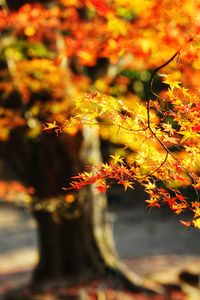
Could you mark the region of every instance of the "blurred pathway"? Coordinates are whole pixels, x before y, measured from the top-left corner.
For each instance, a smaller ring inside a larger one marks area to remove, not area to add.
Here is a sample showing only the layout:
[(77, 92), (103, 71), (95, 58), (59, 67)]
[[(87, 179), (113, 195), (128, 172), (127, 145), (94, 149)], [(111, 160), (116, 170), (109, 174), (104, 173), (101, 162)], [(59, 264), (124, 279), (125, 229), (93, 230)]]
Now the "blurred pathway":
[[(112, 201), (111, 208), (116, 246), (120, 256), (124, 259), (128, 260), (133, 269), (139, 273), (147, 275), (153, 272), (159, 272), (163, 273), (163, 269), (179, 270), (184, 268), (193, 270), (196, 273), (200, 268), (200, 231), (193, 229), (187, 229), (181, 226), (175, 217), (161, 210), (156, 210), (149, 213), (143, 205), (121, 206), (119, 202)], [(36, 226), (29, 212), (6, 204), (0, 203), (0, 299), (5, 291), (26, 283), (30, 280), (31, 270), (37, 262), (37, 251)], [(170, 276), (173, 276), (172, 272)]]
[(30, 279), (32, 267), (36, 264), (37, 260), (37, 255), (36, 246), (37, 248), (35, 224), (28, 211), (13, 207), (13, 206), (0, 203), (0, 208), (0, 300), (2, 295), (8, 290), (12, 289), (27, 283)]

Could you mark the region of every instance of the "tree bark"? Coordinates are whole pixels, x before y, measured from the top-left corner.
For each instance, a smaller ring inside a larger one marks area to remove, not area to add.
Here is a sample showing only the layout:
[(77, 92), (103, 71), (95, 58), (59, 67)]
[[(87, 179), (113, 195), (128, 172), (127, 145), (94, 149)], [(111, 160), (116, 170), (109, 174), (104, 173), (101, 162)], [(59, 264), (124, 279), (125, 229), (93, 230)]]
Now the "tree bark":
[[(96, 193), (93, 187), (88, 187), (76, 193), (75, 200), (70, 204), (65, 204), (64, 195), (60, 195), (62, 186), (60, 186), (60, 194), (51, 192), (51, 196), (46, 190), (42, 189), (42, 192), (37, 189), (38, 199), (36, 207), (45, 207), (45, 202), (61, 201), (61, 206), (51, 213), (38, 209), (34, 210), (34, 216), (37, 221), (38, 228), (40, 260), (34, 274), (34, 283), (51, 279), (66, 278), (71, 282), (77, 281), (82, 282), (88, 279), (101, 277), (105, 275), (109, 269), (114, 268), (114, 262), (116, 255), (109, 225), (109, 220), (107, 210), (107, 200), (105, 195)], [(101, 159), (98, 132), (96, 128), (84, 128), (82, 135), (81, 142), (70, 143), (78, 145), (79, 151), (73, 147), (67, 147), (67, 155), (70, 162), (67, 168), (68, 177), (73, 175), (80, 170), (83, 164), (85, 165), (99, 163)], [(44, 186), (49, 187), (50, 185), (48, 181), (49, 176), (43, 179)], [(60, 173), (63, 166), (64, 165), (60, 165)], [(55, 153), (56, 157), (60, 155)], [(51, 173), (49, 165), (49, 172)]]
[[(107, 208), (107, 200), (106, 195), (95, 192), (93, 185), (78, 192), (74, 201), (66, 206), (61, 206), (51, 213), (40, 210), (35, 210), (34, 215), (38, 225), (39, 247), (39, 255), (40, 259), (34, 273), (33, 280), (34, 284), (45, 284), (58, 285), (65, 280), (65, 285), (83, 283), (89, 280), (109, 277), (117, 280), (127, 287), (136, 290), (161, 291), (160, 287), (149, 281), (145, 281), (127, 268), (120, 260), (115, 249)], [(74, 156), (75, 161), (72, 160), (73, 155), (68, 154), (68, 158), (71, 157), (71, 166), (75, 166), (78, 162), (79, 166), (99, 163), (101, 159), (98, 129), (87, 127), (83, 129), (81, 142), (75, 143), (80, 146), (77, 157)], [(63, 194), (60, 198), (62, 203), (66, 202)], [(43, 185), (49, 186), (44, 177)], [(68, 152), (75, 151), (73, 148), (68, 148)], [(43, 203), (44, 200), (40, 199), (39, 204)], [(75, 173), (72, 168), (71, 173)]]

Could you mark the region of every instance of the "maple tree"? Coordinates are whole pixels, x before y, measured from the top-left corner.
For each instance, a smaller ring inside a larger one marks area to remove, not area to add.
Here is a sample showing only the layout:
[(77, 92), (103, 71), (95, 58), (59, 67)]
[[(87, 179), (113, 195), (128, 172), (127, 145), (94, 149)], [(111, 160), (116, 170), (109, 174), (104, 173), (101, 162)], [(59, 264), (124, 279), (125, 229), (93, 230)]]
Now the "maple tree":
[[(200, 125), (198, 80), (199, 76), (199, 36), (200, 28), (199, 17), (200, 1), (142, 1), (141, 3), (125, 0), (100, 1), (96, 0), (59, 0), (27, 4), (14, 11), (19, 4), (4, 0), (0, 12), (1, 45), (0, 56), (0, 88), (1, 96), (0, 119), (0, 155), (11, 164), (17, 176), (32, 195), (27, 201), (31, 202), (40, 233), (40, 262), (35, 274), (36, 279), (50, 275), (55, 278), (63, 274), (67, 275), (84, 273), (89, 265), (93, 276), (95, 272), (102, 275), (109, 269), (122, 274), (128, 283), (153, 288), (150, 283), (145, 283), (134, 274), (130, 274), (118, 260), (110, 244), (105, 214), (106, 200), (104, 193), (114, 184), (121, 184), (125, 189), (134, 187), (135, 182), (142, 184), (148, 196), (147, 206), (151, 208), (167, 204), (177, 215), (187, 210), (193, 211), (193, 218), (189, 220), (181, 219), (182, 225), (200, 227), (199, 180), (199, 137)], [(112, 153), (108, 162), (102, 164), (99, 148), (99, 136), (110, 141), (116, 145), (116, 153)], [(89, 246), (84, 244), (79, 251), (79, 245), (74, 236), (90, 241)], [(52, 238), (44, 237), (43, 232), (48, 232)], [(97, 194), (91, 184), (95, 184), (97, 190), (102, 193)], [(82, 167), (94, 165), (84, 172)], [(6, 194), (7, 188), (2, 185), (2, 191)], [(43, 252), (48, 243), (49, 252)], [(187, 197), (186, 187), (190, 192), (190, 198)], [(76, 196), (71, 192), (78, 189)], [(67, 233), (68, 243), (64, 241)], [(61, 191), (65, 185), (66, 192)]]

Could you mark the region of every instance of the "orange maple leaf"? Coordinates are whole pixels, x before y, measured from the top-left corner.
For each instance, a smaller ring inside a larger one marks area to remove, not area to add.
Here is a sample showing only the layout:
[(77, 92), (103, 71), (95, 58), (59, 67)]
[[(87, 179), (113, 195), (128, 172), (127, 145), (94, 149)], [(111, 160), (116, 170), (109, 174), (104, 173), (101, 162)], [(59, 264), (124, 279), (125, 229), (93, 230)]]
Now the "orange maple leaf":
[(44, 128), (43, 129), (44, 131), (47, 130), (45, 131), (55, 129), (60, 129), (60, 127), (57, 123), (56, 125), (56, 121), (55, 121), (52, 123), (48, 122), (50, 123), (46, 122), (48, 123), (44, 124), (43, 125)]
[(125, 192), (127, 189), (128, 188), (134, 189), (133, 185), (132, 187), (133, 183), (133, 182), (126, 180), (122, 181), (120, 181), (120, 185), (121, 183), (124, 187)]
[(192, 223), (191, 221), (186, 221), (180, 220), (180, 223), (185, 226), (188, 227), (189, 227), (193, 224)]
[(149, 204), (148, 205), (149, 208), (156, 207), (160, 208), (161, 205), (158, 203), (160, 200), (160, 199), (159, 195), (155, 194), (148, 200), (145, 200), (145, 202)]

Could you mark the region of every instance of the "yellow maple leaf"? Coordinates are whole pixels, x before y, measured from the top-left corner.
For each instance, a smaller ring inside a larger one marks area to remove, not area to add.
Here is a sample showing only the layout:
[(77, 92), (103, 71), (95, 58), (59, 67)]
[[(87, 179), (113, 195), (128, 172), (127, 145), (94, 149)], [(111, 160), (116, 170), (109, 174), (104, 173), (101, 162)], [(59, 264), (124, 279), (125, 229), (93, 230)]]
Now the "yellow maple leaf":
[(162, 126), (163, 127), (165, 132), (169, 132), (170, 135), (174, 135), (175, 131), (176, 130), (172, 128), (172, 124), (168, 123), (163, 123)]
[(110, 155), (110, 156), (113, 160), (114, 164), (121, 163), (123, 163), (123, 159), (119, 154), (115, 153), (115, 155)]
[(164, 83), (169, 85), (170, 90), (173, 92), (174, 88), (180, 89), (181, 88), (180, 86), (181, 82), (173, 79), (172, 77), (171, 79), (169, 75), (165, 75), (164, 73), (163, 77), (165, 77), (164, 82)]
[(145, 184), (144, 185), (146, 190), (152, 190), (156, 188), (156, 187), (155, 183), (153, 183), (149, 181)]
[(194, 225), (195, 228), (199, 228), (200, 230), (200, 218), (198, 218), (192, 221)]
[(194, 218), (200, 217), (200, 207), (195, 207), (197, 208), (193, 209), (194, 215), (195, 213)]

